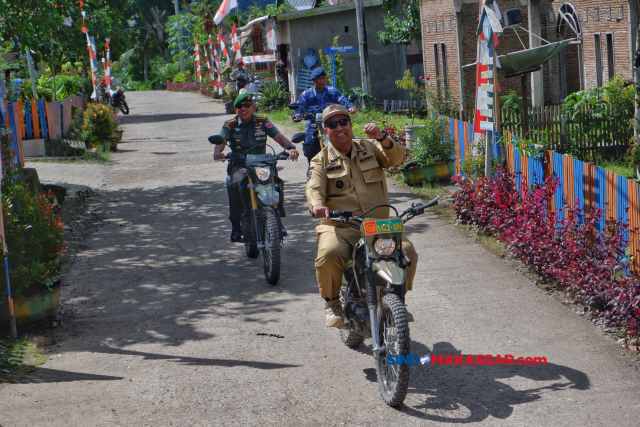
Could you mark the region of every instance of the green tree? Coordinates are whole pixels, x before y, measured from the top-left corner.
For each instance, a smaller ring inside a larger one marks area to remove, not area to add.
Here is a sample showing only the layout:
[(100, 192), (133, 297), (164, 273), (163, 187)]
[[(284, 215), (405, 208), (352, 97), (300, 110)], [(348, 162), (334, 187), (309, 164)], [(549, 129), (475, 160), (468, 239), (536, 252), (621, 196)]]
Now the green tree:
[(385, 46), (393, 43), (406, 45), (411, 43), (412, 40), (421, 41), (421, 26), (419, 0), (382, 0), (382, 7), (387, 13), (387, 17), (384, 22), (385, 30), (378, 32), (378, 41)]

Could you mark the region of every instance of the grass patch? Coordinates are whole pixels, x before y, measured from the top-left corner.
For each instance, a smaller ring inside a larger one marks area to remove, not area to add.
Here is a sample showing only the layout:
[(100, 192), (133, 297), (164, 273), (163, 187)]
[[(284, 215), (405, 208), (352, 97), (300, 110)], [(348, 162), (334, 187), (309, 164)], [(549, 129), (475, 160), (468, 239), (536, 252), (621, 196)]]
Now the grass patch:
[(415, 185), (410, 185), (406, 183), (400, 173), (394, 173), (386, 172), (386, 175), (406, 188), (409, 189), (411, 193), (419, 197), (424, 201), (428, 201), (438, 196), (440, 196), (439, 204), (429, 209), (445, 219), (449, 220), (453, 218), (453, 211), (449, 202), (450, 194), (443, 189), (444, 185), (438, 182), (427, 182)]
[(0, 339), (0, 387), (4, 387), (12, 383), (14, 383), (25, 377), (27, 373), (35, 371), (36, 367), (45, 363), (50, 357), (43, 354), (41, 350), (36, 344), (36, 340), (32, 340), (23, 338), (16, 341)]
[(109, 148), (100, 146), (93, 152), (86, 150), (82, 151), (79, 155), (76, 156), (62, 157), (44, 158), (36, 160), (36, 162), (43, 163), (55, 162), (56, 163), (105, 163), (110, 161), (112, 152)]
[(604, 160), (598, 159), (596, 162), (597, 166), (603, 169), (607, 170), (624, 177), (630, 179), (634, 179), (635, 177), (633, 167), (629, 166), (629, 160), (623, 157), (620, 157), (609, 160)]
[(273, 122), (284, 126), (291, 127), (300, 131), (305, 131), (305, 121), (296, 123), (292, 121), (291, 117), (292, 113), (292, 110), (286, 109), (280, 109), (264, 112), (261, 113), (264, 114)]

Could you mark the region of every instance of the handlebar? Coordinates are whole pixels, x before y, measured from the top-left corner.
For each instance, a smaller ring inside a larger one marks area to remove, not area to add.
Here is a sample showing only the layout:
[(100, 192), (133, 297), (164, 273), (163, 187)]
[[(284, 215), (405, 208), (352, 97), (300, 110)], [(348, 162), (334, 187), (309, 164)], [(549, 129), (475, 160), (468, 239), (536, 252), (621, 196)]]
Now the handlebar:
[[(357, 216), (353, 216), (352, 211), (330, 211), (329, 218), (338, 222), (347, 222), (353, 220), (360, 222), (362, 222), (365, 215), (371, 211), (380, 207), (389, 207), (395, 210), (393, 206), (386, 204), (381, 204)], [(424, 214), (425, 209), (433, 206), (438, 205), (438, 200), (440, 196), (437, 197), (423, 204), (418, 204), (412, 203), (412, 206), (407, 209), (399, 215), (396, 213), (397, 217), (399, 218), (408, 217), (402, 221), (406, 223), (409, 220), (416, 216)]]

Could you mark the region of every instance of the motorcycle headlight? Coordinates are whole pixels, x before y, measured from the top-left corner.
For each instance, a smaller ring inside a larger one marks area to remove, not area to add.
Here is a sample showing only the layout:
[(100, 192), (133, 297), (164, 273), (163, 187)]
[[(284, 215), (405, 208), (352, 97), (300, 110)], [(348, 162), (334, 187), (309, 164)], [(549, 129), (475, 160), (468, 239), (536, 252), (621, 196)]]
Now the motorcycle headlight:
[(387, 256), (391, 255), (394, 251), (396, 247), (396, 242), (395, 238), (378, 238), (374, 243), (374, 250), (378, 255)]
[(263, 182), (268, 180), (270, 176), (270, 168), (266, 167), (256, 167), (255, 170), (258, 179)]

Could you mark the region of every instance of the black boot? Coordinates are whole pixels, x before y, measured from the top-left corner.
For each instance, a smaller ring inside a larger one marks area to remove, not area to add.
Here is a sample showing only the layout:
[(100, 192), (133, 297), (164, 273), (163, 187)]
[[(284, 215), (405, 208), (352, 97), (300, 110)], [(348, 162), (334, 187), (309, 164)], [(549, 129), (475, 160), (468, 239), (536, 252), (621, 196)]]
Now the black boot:
[(242, 240), (242, 229), (240, 225), (238, 224), (232, 224), (232, 229), (230, 238), (231, 242), (241, 242)]
[(283, 226), (285, 225), (282, 225), (281, 230), (282, 230), (282, 234), (283, 236), (287, 236), (288, 233), (285, 227)]

